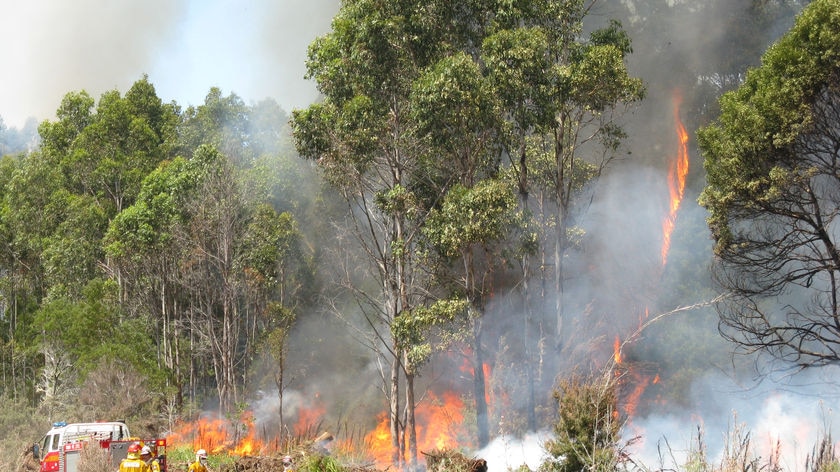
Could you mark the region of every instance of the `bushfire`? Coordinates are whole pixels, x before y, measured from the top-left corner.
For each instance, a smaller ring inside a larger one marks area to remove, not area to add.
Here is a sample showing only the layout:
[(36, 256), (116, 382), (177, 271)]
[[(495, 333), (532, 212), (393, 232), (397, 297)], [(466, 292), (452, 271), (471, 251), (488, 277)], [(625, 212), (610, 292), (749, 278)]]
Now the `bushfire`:
[[(244, 456), (278, 453), (282, 446), (278, 440), (266, 441), (259, 438), (277, 436), (264, 431), (259, 431), (252, 412), (246, 411), (238, 421), (210, 416), (203, 417), (196, 421), (179, 425), (167, 438), (172, 446), (189, 445), (195, 449), (203, 448), (213, 452)], [(471, 435), (465, 425), (465, 403), (457, 392), (434, 393), (428, 392), (416, 410), (417, 442), (419, 451), (428, 451), (468, 447)], [(689, 166), (688, 149), (688, 135), (680, 118), (681, 96), (676, 91), (672, 97), (674, 123), (678, 144), (676, 152), (668, 161), (668, 181), (669, 199), (667, 213), (663, 219), (661, 257), (662, 268), (666, 265), (677, 214), (684, 195)], [(619, 400), (621, 412), (629, 418), (633, 417), (646, 387), (659, 381), (658, 374), (645, 373), (626, 363), (622, 351), (623, 343), (617, 335), (613, 344), (613, 363), (620, 378), (621, 387)], [(354, 445), (352, 441), (338, 441), (335, 446), (344, 452), (362, 454), (379, 467), (388, 468), (392, 461), (392, 445), (388, 414), (384, 411), (377, 416), (375, 428), (364, 434), (361, 444)], [(299, 438), (313, 434), (326, 417), (327, 408), (317, 400), (307, 407), (295, 411), (296, 421), (291, 431)], [(488, 387), (486, 402), (492, 407), (494, 401), (504, 402), (505, 398), (493, 398), (493, 392)], [(487, 380), (493, 374), (488, 364), (482, 367)], [(648, 313), (646, 307), (640, 318), (639, 329), (643, 325)], [(463, 367), (468, 374), (472, 374), (471, 368)], [(402, 451), (403, 456), (407, 456), (407, 451)]]
[[(675, 226), (677, 213), (685, 193), (686, 181), (689, 169), (688, 141), (689, 137), (680, 117), (680, 107), (682, 103), (682, 97), (676, 89), (672, 94), (672, 110), (677, 141), (677, 150), (669, 159), (667, 180), (669, 192), (668, 211), (663, 220), (662, 226), (661, 267), (665, 267), (670, 249), (671, 236)], [(623, 344), (617, 335), (613, 344), (613, 362), (616, 367), (616, 376), (621, 375), (621, 396), (620, 401), (623, 412), (628, 418), (632, 418), (635, 414), (642, 396), (648, 385), (658, 383), (660, 379), (658, 374), (645, 373), (633, 366), (626, 365), (622, 351)], [(640, 322), (637, 331), (642, 329), (645, 321), (640, 315)], [(648, 317), (648, 308), (644, 309), (644, 319)]]
[[(278, 440), (266, 441), (259, 438), (276, 436), (265, 432), (259, 432), (252, 412), (247, 411), (236, 421), (213, 416), (204, 416), (193, 422), (183, 423), (166, 437), (172, 446), (190, 445), (193, 449), (203, 448), (214, 453), (223, 453), (240, 456), (267, 455), (279, 452), (283, 446)], [(439, 396), (429, 391), (416, 409), (418, 449), (422, 451), (440, 450), (454, 448), (469, 443), (468, 434), (464, 422), (465, 405), (461, 397), (455, 392), (445, 392)], [(337, 446), (347, 453), (362, 454), (379, 467), (384, 468), (391, 464), (391, 442), (387, 412), (379, 414), (376, 427), (364, 436), (363, 444), (355, 445), (348, 441), (343, 441)], [(320, 403), (308, 408), (302, 408), (297, 413), (297, 419), (293, 429), (297, 438), (304, 438), (323, 422), (327, 410)]]

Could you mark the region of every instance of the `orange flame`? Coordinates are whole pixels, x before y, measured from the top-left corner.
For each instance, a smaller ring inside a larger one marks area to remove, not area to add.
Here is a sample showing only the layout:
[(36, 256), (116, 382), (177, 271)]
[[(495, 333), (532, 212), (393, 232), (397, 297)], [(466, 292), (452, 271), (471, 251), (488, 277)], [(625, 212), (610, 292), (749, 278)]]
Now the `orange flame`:
[(203, 417), (193, 422), (181, 423), (176, 429), (167, 436), (168, 443), (174, 446), (188, 444), (194, 449), (204, 448), (212, 453), (226, 452), (237, 455), (249, 455), (257, 453), (263, 449), (263, 445), (256, 437), (256, 430), (254, 426), (252, 413), (246, 412), (240, 420), (244, 433), (238, 431), (225, 419), (214, 417)]
[[(417, 427), (417, 443), (419, 451), (428, 451), (451, 448), (462, 445), (460, 439), (466, 436), (464, 425), (464, 403), (460, 396), (453, 392), (444, 392), (440, 398), (430, 391), (426, 400), (418, 405), (415, 412)], [(365, 446), (378, 468), (385, 468), (391, 464), (391, 436), (388, 415), (382, 412), (378, 417), (378, 422), (376, 428), (365, 436)], [(407, 458), (407, 451), (402, 451), (402, 456)]]
[(686, 180), (689, 168), (689, 159), (687, 145), (689, 137), (681, 120), (679, 111), (682, 100), (681, 96), (675, 91), (673, 98), (673, 113), (679, 145), (676, 158), (669, 165), (668, 179), (670, 198), (669, 212), (663, 221), (663, 243), (661, 253), (663, 266), (667, 263), (667, 258), (670, 247), (671, 237), (675, 224), (676, 215), (684, 195)]
[(615, 364), (621, 364), (622, 360), (620, 340), (618, 336), (616, 336), (614, 342), (614, 353), (613, 355)]
[(294, 426), (294, 431), (297, 436), (305, 436), (312, 431), (325, 416), (326, 412), (326, 408), (320, 400), (320, 396), (318, 396), (314, 405), (310, 407), (301, 407), (298, 411), (297, 415), (298, 419)]

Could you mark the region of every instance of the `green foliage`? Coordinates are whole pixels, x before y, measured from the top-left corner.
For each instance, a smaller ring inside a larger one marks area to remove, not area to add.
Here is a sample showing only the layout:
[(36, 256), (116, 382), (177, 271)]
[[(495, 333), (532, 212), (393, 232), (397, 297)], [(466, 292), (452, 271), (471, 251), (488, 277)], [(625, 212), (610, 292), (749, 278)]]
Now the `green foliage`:
[(558, 419), (554, 426), (554, 437), (546, 441), (545, 448), (551, 459), (541, 464), (539, 470), (543, 472), (575, 472), (583, 470), (606, 472), (618, 470), (621, 454), (619, 442), (620, 422), (616, 416), (617, 408), (617, 383), (609, 372), (606, 376), (596, 376), (588, 378), (575, 375), (562, 379), (553, 396), (558, 403)]
[(716, 251), (723, 251), (734, 242), (730, 217), (738, 214), (739, 208), (752, 209), (754, 202), (773, 201), (780, 196), (779, 192), (791, 187), (778, 178), (782, 170), (796, 167), (796, 156), (789, 153), (787, 148), (814, 122), (811, 105), (840, 71), (840, 33), (836, 27), (840, 18), (840, 4), (835, 0), (819, 0), (813, 2), (802, 12), (793, 29), (769, 49), (762, 58), (762, 66), (750, 71), (743, 85), (720, 98), (721, 114), (716, 122), (698, 131), (698, 141), (704, 156), (708, 183), (700, 197), (700, 203), (710, 211), (709, 224), (716, 242)]
[[(398, 346), (405, 350), (410, 370), (414, 372), (428, 360), (435, 349), (440, 350), (446, 349), (452, 342), (463, 341), (463, 331), (458, 329), (451, 329), (455, 322), (467, 312), (469, 304), (466, 299), (444, 299), (438, 300), (428, 306), (420, 306), (396, 318), (391, 324), (391, 333)], [(440, 345), (436, 347), (431, 344), (430, 339), (439, 339)]]
[(504, 240), (517, 221), (517, 203), (509, 183), (503, 181), (487, 179), (480, 182), (472, 188), (457, 185), (448, 191), (440, 209), (432, 210), (424, 230), (431, 243), (438, 248), (439, 252), (449, 257), (455, 257), (473, 244), (488, 244)]
[(444, 58), (426, 71), (414, 82), (411, 97), (412, 114), (417, 121), (419, 132), (429, 138), (435, 148), (444, 150), (454, 156), (461, 154), (461, 149), (468, 148), (473, 153), (481, 155), (483, 148), (492, 147), (492, 142), (488, 139), (492, 134), (498, 114), (494, 92), (482, 75), (479, 65), (467, 53), (458, 53)]
[[(303, 262), (304, 258), (301, 245), (301, 237), (296, 222), (290, 213), (284, 213), (278, 214), (269, 204), (262, 204), (257, 207), (240, 245), (243, 255), (241, 262), (244, 266), (252, 281), (267, 287), (273, 287), (283, 282), (283, 277), (287, 272), (287, 268)], [(292, 271), (288, 270), (290, 277)]]
[(38, 310), (32, 324), (43, 334), (50, 344), (56, 344), (72, 355), (76, 369), (83, 374), (92, 369), (104, 359), (121, 360), (146, 373), (151, 373), (155, 369), (154, 356), (154, 348), (144, 323), (140, 320), (124, 320), (122, 312), (116, 298), (116, 283), (95, 278), (85, 289), (83, 300), (75, 301), (65, 298), (59, 298), (46, 303)]
[(549, 57), (546, 53), (548, 37), (545, 29), (535, 26), (500, 30), (485, 39), (482, 48), (482, 56), (487, 66), (488, 77), (504, 106), (511, 114), (513, 124), (524, 132), (539, 124), (544, 123), (551, 119), (553, 109), (549, 107), (534, 107), (534, 103), (546, 103), (549, 99), (551, 91), (551, 83), (550, 76), (544, 72), (551, 69)]
[(188, 218), (186, 211), (186, 204), (197, 189), (204, 176), (206, 166), (220, 157), (217, 152), (208, 147), (201, 147), (193, 161), (180, 158), (165, 162), (148, 174), (144, 180), (135, 204), (120, 212), (111, 222), (104, 239), (106, 252), (113, 257), (145, 257), (146, 253), (160, 251), (166, 246), (171, 244), (175, 225), (185, 222)]
[(101, 206), (97, 205), (94, 198), (83, 195), (74, 195), (58, 191), (53, 197), (63, 196), (63, 214), (60, 222), (54, 230), (50, 237), (46, 238), (42, 255), (47, 281), (50, 287), (48, 296), (52, 298), (66, 296), (75, 298), (80, 295), (85, 283), (93, 279), (99, 275), (98, 261), (103, 259), (101, 237), (107, 224), (107, 216)]
[(311, 454), (306, 456), (296, 464), (296, 470), (299, 472), (343, 472), (347, 469), (341, 465), (337, 459), (327, 455)]
[(394, 187), (377, 193), (374, 199), (378, 209), (383, 212), (383, 214), (392, 216), (399, 215), (415, 215), (421, 208), (415, 195), (409, 189), (402, 185), (395, 185)]

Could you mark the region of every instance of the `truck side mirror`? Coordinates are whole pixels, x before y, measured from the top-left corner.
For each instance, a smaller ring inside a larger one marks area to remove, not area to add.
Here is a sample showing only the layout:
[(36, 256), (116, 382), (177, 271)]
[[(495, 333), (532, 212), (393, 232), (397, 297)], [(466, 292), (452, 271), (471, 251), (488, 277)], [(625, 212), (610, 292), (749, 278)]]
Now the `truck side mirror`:
[(32, 446), (32, 450), (33, 456), (35, 459), (40, 461), (40, 449), (38, 443), (34, 443)]

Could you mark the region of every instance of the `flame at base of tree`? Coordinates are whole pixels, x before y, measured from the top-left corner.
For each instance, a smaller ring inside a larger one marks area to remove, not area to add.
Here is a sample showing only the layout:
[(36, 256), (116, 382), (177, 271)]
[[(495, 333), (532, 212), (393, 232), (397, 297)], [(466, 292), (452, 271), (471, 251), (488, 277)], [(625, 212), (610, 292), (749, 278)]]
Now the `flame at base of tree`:
[[(417, 406), (415, 415), (417, 420), (417, 438), (418, 448), (420, 452), (462, 447), (467, 443), (467, 432), (464, 422), (464, 403), (460, 396), (453, 392), (445, 392), (440, 397), (429, 391), (425, 400)], [(392, 445), (389, 420), (387, 413), (381, 413), (378, 417), (378, 422), (376, 428), (365, 436), (365, 447), (378, 467), (386, 467), (392, 464)], [(408, 451), (401, 451), (401, 458), (408, 458)]]
[[(180, 446), (189, 445), (193, 450), (204, 449), (213, 454), (221, 453), (239, 456), (248, 456), (277, 453), (285, 448), (283, 442), (276, 432), (261, 428), (255, 419), (253, 411), (245, 410), (238, 419), (226, 419), (213, 414), (206, 414), (194, 421), (180, 423), (174, 430), (167, 435), (167, 441), (172, 446)], [(300, 408), (297, 412), (297, 419), (292, 429), (297, 438), (306, 437), (324, 417), (326, 408), (317, 400), (312, 408)]]

